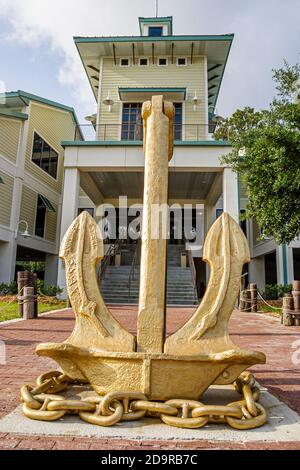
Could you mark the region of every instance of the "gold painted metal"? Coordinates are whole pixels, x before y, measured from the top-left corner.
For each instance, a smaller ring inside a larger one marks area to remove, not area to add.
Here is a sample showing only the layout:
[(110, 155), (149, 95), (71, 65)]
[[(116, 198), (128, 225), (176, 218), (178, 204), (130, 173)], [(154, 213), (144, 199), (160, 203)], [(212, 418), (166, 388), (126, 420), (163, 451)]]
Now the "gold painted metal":
[[(243, 399), (226, 405), (205, 405), (198, 401), (178, 399), (169, 400), (164, 403), (149, 401), (142, 393), (121, 391), (110, 393), (103, 397), (97, 396), (84, 396), (79, 400), (66, 399), (62, 396), (45, 393), (38, 395), (32, 387), (22, 388), (21, 399), (23, 403), (23, 412), (29, 418), (37, 420), (52, 421), (60, 419), (67, 414), (78, 414), (81, 419), (91, 424), (102, 426), (111, 426), (122, 421), (131, 421), (141, 419), (147, 414), (153, 418), (159, 418), (165, 423), (169, 425), (182, 428), (197, 429), (202, 427), (209, 423), (226, 423), (236, 429), (251, 429), (263, 425), (267, 419), (266, 411), (257, 401), (259, 397), (259, 391), (253, 376), (247, 372), (247, 376), (242, 374), (234, 384), (237, 391), (242, 390)], [(71, 387), (72, 381), (63, 374), (59, 378), (62, 384), (62, 379), (67, 387)], [(52, 379), (52, 383), (48, 383), (48, 391), (55, 384), (56, 374)], [(39, 409), (36, 409), (36, 402), (39, 402)], [(38, 383), (42, 382), (39, 377)], [(252, 408), (253, 402), (255, 409)]]
[[(165, 340), (164, 328), (165, 292), (166, 241), (162, 235), (163, 226), (159, 227), (159, 237), (153, 238), (156, 223), (152, 210), (154, 205), (167, 204), (168, 165), (173, 154), (174, 108), (171, 103), (163, 102), (162, 96), (156, 96), (143, 105), (145, 168), (145, 182), (142, 236), (141, 275), (137, 339), (120, 326), (105, 304), (101, 295), (96, 274), (96, 266), (103, 257), (103, 242), (95, 221), (87, 212), (83, 212), (73, 223), (63, 239), (60, 252), (65, 264), (68, 293), (76, 318), (74, 330), (70, 337), (62, 344), (40, 344), (36, 350), (38, 355), (51, 357), (60, 365), (64, 374), (56, 373), (45, 374), (39, 379), (37, 389), (23, 388), (24, 413), (30, 417), (44, 419), (45, 413), (63, 413), (67, 410), (77, 411), (82, 419), (104, 426), (111, 425), (123, 419), (138, 419), (149, 412), (155, 415), (160, 414), (165, 422), (183, 427), (200, 427), (208, 423), (210, 415), (193, 417), (191, 413), (204, 406), (198, 401), (205, 390), (212, 384), (233, 384), (237, 379), (237, 386), (245, 398), (222, 418), (231, 420), (235, 426), (246, 419), (243, 408), (254, 423), (261, 423), (265, 417), (252, 394), (254, 380), (241, 373), (251, 365), (265, 362), (265, 355), (261, 352), (242, 350), (231, 341), (228, 331), (228, 323), (238, 294), (243, 264), (250, 261), (249, 248), (240, 226), (225, 212), (212, 226), (207, 236), (204, 247), (204, 258), (210, 266), (211, 274), (205, 297), (192, 318), (177, 332)], [(39, 401), (33, 397), (48, 390), (49, 394), (55, 394), (69, 385), (73, 380), (90, 384), (97, 394), (106, 397), (91, 406), (59, 402), (51, 399), (46, 408), (38, 408)], [(178, 418), (170, 412), (170, 406), (182, 408), (182, 417)], [(166, 405), (145, 405), (150, 399), (158, 402), (167, 401)], [(213, 418), (216, 422), (221, 413), (220, 407)], [(170, 399), (181, 400), (184, 396), (184, 401), (168, 403)]]

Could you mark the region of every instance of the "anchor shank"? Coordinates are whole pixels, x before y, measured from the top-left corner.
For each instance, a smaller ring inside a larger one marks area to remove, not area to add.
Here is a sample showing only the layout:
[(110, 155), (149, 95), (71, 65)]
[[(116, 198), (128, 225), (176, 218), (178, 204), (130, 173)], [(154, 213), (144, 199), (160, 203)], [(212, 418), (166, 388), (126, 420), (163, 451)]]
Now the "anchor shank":
[(151, 102), (144, 103), (143, 113), (145, 136), (144, 146), (145, 158), (144, 207), (143, 214), (140, 289), (137, 340), (137, 350), (148, 352), (163, 352), (163, 348), (165, 333), (165, 283), (166, 261), (166, 240), (168, 213), (167, 205), (168, 199), (168, 162), (172, 151), (171, 146), (173, 123), (174, 107), (169, 103), (163, 103), (163, 96), (153, 96)]

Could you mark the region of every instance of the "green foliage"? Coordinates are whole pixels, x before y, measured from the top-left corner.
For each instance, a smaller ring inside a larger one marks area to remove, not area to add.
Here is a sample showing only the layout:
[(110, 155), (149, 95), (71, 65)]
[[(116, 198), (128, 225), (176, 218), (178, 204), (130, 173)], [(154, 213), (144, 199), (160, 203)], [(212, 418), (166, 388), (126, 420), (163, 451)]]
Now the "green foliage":
[(14, 281), (9, 284), (1, 283), (0, 286), (0, 295), (16, 295), (18, 292), (17, 283)]
[(282, 285), (274, 284), (276, 285), (271, 284), (267, 284), (265, 288), (265, 292), (262, 295), (265, 299), (270, 300), (276, 300), (283, 297), (285, 293), (290, 293), (292, 290), (292, 286), (291, 284), (286, 286)]
[(33, 261), (17, 261), (17, 268), (21, 268), (26, 271), (33, 273), (40, 272), (44, 272), (45, 270), (45, 262)]
[(222, 119), (215, 133), (215, 139), (228, 139), (232, 146), (232, 152), (228, 155), (222, 157), (222, 162), (231, 168), (240, 175), (241, 180), (247, 187), (249, 201), (245, 213), (246, 218), (255, 217), (261, 230), (261, 238), (273, 237), (278, 244), (289, 243), (300, 233), (300, 104), (293, 102), (295, 91), (295, 81), (300, 79), (300, 65), (289, 66), (285, 61), (284, 68), (273, 71), (273, 77), (277, 85), (278, 96), (272, 102), (268, 110), (256, 111), (252, 108), (248, 107), (242, 110), (238, 110), (229, 118)]
[(43, 280), (38, 279), (37, 282), (38, 293), (41, 295), (42, 295), (50, 297), (54, 297), (63, 292), (63, 289), (55, 285), (51, 285), (46, 287)]

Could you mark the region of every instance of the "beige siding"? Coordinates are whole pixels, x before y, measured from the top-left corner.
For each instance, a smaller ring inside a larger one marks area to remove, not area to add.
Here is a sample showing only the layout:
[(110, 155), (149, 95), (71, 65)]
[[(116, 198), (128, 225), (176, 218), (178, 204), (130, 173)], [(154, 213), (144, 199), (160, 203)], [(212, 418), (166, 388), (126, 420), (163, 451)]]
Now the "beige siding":
[(23, 186), (22, 195), (21, 207), (20, 214), (20, 220), (25, 220), (28, 222), (29, 230), (30, 234), (34, 234), (35, 230), (35, 222), (37, 202), (37, 193), (31, 189), (26, 186)]
[[(205, 59), (202, 57), (196, 57), (192, 65), (181, 67), (171, 64), (171, 57), (167, 67), (160, 67), (156, 65), (150, 65), (147, 67), (132, 66), (128, 67), (122, 67), (115, 65), (113, 59), (104, 59), (103, 64), (102, 95), (103, 100), (109, 92), (115, 103), (110, 114), (108, 110), (108, 107), (102, 104), (100, 108), (100, 124), (120, 124), (122, 105), (119, 100), (118, 91), (119, 87), (137, 88), (148, 87), (183, 87), (187, 88), (188, 95), (187, 100), (184, 104), (184, 116), (185, 124), (190, 124), (194, 126), (186, 126), (186, 138), (189, 140), (196, 139), (197, 135), (195, 124), (204, 124), (208, 121), (205, 112), (205, 102), (207, 91), (205, 87)], [(106, 130), (106, 140), (118, 140), (118, 126), (108, 126)], [(199, 104), (194, 112), (192, 101), (196, 91), (199, 100)], [(205, 126), (201, 126), (202, 132), (198, 137), (200, 138), (205, 136)]]
[(54, 242), (56, 241), (57, 218), (57, 206), (51, 201), (52, 204), (56, 211), (55, 213), (47, 211), (46, 214), (45, 237), (45, 239), (49, 241)]
[(21, 125), (20, 121), (12, 119), (1, 118), (0, 119), (0, 155), (5, 157), (11, 161), (15, 163), (16, 162), (19, 144), (19, 139), (20, 135)]
[(0, 184), (0, 224), (6, 226), (10, 226), (11, 209), (12, 201), (14, 181), (13, 178), (4, 173), (0, 171), (0, 175), (4, 182), (4, 184)]
[[(60, 193), (62, 188), (63, 172), (63, 160), (64, 150), (60, 144), (62, 140), (73, 140), (75, 125), (69, 112), (50, 107), (33, 102), (31, 102), (30, 109), (29, 126), (29, 130), (26, 153), (26, 163), (25, 167), (27, 171), (42, 182), (46, 184), (54, 190)], [(32, 161), (32, 150), (34, 131), (36, 131), (42, 138), (46, 140), (51, 147), (59, 153), (59, 162), (58, 166), (57, 181), (53, 178), (35, 164)]]

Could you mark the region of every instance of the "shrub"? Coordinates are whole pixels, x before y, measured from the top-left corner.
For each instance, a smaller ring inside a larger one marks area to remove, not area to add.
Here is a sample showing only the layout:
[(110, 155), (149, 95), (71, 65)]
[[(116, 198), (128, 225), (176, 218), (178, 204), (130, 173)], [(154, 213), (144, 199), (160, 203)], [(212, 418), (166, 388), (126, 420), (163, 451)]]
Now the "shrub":
[(43, 280), (38, 279), (37, 282), (38, 293), (41, 295), (52, 297), (54, 297), (63, 292), (63, 288), (62, 290), (60, 287), (55, 285), (51, 285), (46, 287)]
[(290, 293), (292, 289), (292, 285), (287, 285), (287, 286), (275, 284), (267, 284), (265, 288), (265, 292), (262, 294), (265, 299), (272, 300), (276, 300), (283, 297), (285, 293)]
[(17, 284), (16, 281), (12, 281), (12, 282), (8, 284), (2, 283), (0, 285), (0, 295), (16, 295), (18, 292)]

